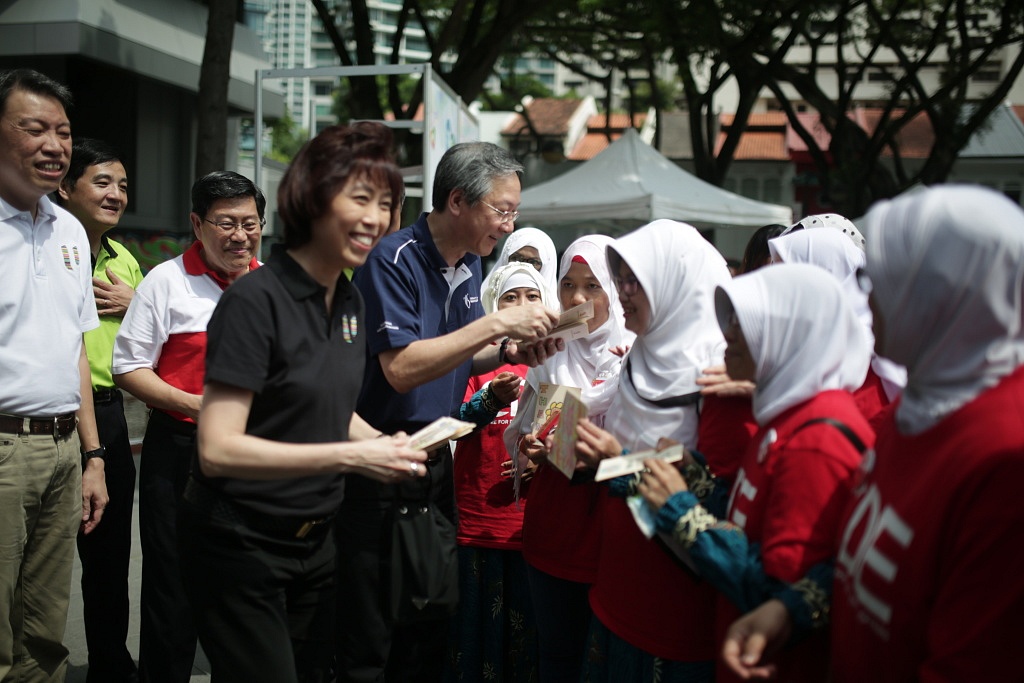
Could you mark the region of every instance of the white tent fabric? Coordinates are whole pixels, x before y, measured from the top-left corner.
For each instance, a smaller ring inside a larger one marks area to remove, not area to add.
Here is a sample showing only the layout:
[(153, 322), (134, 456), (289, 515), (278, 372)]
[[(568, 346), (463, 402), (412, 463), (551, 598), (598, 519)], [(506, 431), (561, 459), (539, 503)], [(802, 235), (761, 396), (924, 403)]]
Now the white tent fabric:
[(789, 225), (793, 222), (791, 208), (749, 199), (714, 186), (686, 172), (643, 141), (635, 130), (629, 128), (624, 135), (591, 160), (553, 179), (524, 190), (521, 197), (519, 221), (524, 224), (576, 223), (586, 221), (628, 220), (643, 223), (662, 218), (686, 222), (698, 227), (741, 226), (759, 226), (772, 223)]

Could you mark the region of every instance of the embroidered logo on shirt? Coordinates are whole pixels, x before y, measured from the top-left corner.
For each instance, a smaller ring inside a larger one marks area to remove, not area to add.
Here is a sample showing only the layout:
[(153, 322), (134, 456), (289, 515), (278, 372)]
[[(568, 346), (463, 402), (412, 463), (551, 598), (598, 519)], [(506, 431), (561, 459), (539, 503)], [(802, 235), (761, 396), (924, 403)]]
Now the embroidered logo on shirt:
[(61, 245), (61, 251), (65, 267), (69, 270), (73, 270), (71, 263), (70, 255), (68, 249), (66, 245)]
[(351, 344), (354, 340), (358, 333), (358, 319), (354, 316), (350, 316), (346, 314), (342, 318), (342, 328), (343, 338), (345, 342)]
[(73, 246), (73, 251), (74, 261), (76, 266), (80, 265), (80, 260), (79, 251), (77, 246)]
[(399, 330), (400, 328), (389, 321), (385, 321), (376, 329), (377, 333), (387, 330)]
[(464, 302), (467, 308), (470, 309), (474, 303), (479, 303), (479, 297), (473, 297), (468, 294), (464, 295)]

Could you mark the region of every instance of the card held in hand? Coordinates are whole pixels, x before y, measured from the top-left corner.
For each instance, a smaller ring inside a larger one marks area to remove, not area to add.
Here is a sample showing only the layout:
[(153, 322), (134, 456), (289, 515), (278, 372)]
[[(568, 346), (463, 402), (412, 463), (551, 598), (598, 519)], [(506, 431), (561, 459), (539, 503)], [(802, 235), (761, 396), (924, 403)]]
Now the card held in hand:
[(643, 461), (647, 459), (657, 459), (670, 463), (677, 462), (683, 459), (683, 447), (680, 443), (660, 451), (650, 450), (642, 451), (603, 460), (599, 464), (594, 481), (602, 481), (642, 471), (644, 467)]
[(577, 439), (577, 423), (588, 414), (586, 405), (578, 398), (578, 394), (567, 393), (565, 396), (552, 439), (552, 447), (548, 455), (548, 462), (554, 466), (567, 477), (571, 479), (575, 470), (577, 460), (575, 453), (575, 447)]
[(434, 450), (449, 440), (455, 440), (472, 432), (475, 427), (473, 423), (462, 421), (445, 415), (410, 436), (408, 447), (419, 450), (430, 451)]

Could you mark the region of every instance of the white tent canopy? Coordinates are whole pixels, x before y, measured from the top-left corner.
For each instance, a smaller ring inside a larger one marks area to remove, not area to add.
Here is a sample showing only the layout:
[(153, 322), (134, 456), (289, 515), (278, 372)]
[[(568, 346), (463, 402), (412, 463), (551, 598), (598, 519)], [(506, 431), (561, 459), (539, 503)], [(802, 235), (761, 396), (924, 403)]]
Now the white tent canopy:
[(643, 141), (635, 130), (629, 128), (623, 136), (594, 158), (551, 180), (522, 191), (519, 223), (543, 225), (562, 223), (629, 221), (639, 224), (662, 218), (683, 221), (700, 228), (736, 226), (756, 227), (771, 223), (792, 224), (792, 210), (788, 207), (755, 201), (724, 190), (699, 179), (680, 168)]

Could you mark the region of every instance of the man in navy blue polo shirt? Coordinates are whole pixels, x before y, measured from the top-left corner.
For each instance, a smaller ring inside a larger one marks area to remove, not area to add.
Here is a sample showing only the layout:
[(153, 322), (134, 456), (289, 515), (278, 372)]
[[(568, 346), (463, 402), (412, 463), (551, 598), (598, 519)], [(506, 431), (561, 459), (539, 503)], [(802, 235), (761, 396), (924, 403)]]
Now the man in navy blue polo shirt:
[[(511, 307), (485, 316), (479, 298), (482, 280), (480, 257), (489, 255), (502, 237), (512, 232), (520, 199), (520, 163), (493, 143), (462, 143), (449, 149), (438, 164), (433, 188), (434, 210), (421, 215), (416, 223), (382, 239), (354, 279), (365, 300), (368, 353), (367, 369), (357, 411), (368, 423), (388, 434), (402, 429), (411, 433), (441, 416), (457, 415), (469, 378), (509, 362), (536, 365), (563, 347), (561, 342), (535, 342), (557, 325), (558, 314), (539, 306)], [(348, 477), (345, 501), (336, 521), (339, 562), (338, 601), (339, 681), (397, 680), (440, 680), (448, 628), (446, 620), (397, 625), (382, 610), (381, 590), (389, 561), (386, 529), (395, 501), (430, 499), (447, 517), (454, 519), (451, 453), (446, 447), (434, 453), (425, 480), (388, 485), (358, 477)]]

